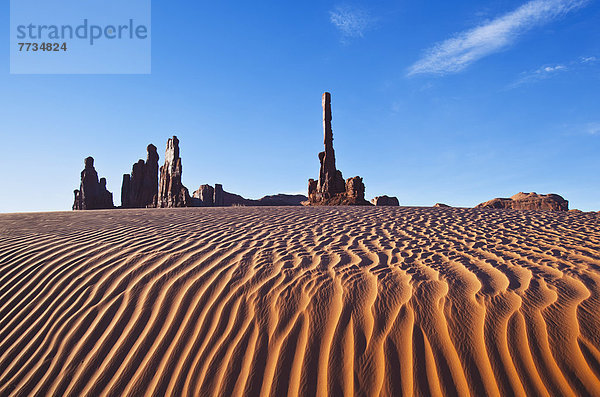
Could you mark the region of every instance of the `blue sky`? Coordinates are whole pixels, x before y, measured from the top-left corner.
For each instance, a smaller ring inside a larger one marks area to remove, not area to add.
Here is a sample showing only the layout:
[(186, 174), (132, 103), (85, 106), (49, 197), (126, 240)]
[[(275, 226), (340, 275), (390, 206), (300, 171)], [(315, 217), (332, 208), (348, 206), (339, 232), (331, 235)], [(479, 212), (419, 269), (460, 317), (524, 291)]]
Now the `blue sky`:
[(308, 179), (318, 177), (318, 153), (322, 148), (321, 93), (332, 92), (333, 123), (337, 164), (345, 177), (363, 176), (368, 199), (381, 194), (396, 195), (402, 205), (430, 206), (438, 202), (467, 207), (495, 197), (505, 197), (521, 191), (562, 194), (575, 209), (600, 210), (600, 8), (598, 1), (564, 0), (502, 1), (370, 1), (358, 2), (312, 1), (292, 2), (270, 1), (152, 2), (152, 73), (148, 75), (9, 75), (8, 4), (2, 19), (5, 40), (0, 43), (3, 69), (0, 74), (0, 130), (4, 150), (0, 160), (0, 212), (70, 210), (85, 156), (94, 156), (98, 173), (108, 179), (108, 186), (119, 205), (121, 178), (139, 158), (145, 158), (145, 145), (155, 143), (163, 160), (166, 139), (174, 134), (180, 138), (184, 183), (192, 193), (203, 183), (222, 183), (226, 190), (251, 198), (282, 192), (305, 193)]

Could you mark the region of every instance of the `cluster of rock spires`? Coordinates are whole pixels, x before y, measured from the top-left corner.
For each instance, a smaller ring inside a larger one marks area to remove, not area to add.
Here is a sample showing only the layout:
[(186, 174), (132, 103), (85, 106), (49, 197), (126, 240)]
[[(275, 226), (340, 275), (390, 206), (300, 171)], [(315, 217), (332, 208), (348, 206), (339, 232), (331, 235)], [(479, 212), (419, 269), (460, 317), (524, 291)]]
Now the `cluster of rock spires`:
[(509, 198), (496, 198), (478, 205), (475, 207), (477, 208), (508, 209), (519, 210), (531, 210), (554, 211), (569, 211), (569, 202), (559, 195), (555, 194), (540, 195), (534, 192), (532, 193), (525, 193), (521, 192)]
[(83, 210), (106, 209), (114, 208), (112, 193), (109, 192), (106, 187), (106, 179), (102, 178), (98, 179), (98, 175), (94, 167), (94, 159), (91, 157), (87, 157), (84, 161), (85, 166), (83, 171), (81, 173), (81, 181), (79, 190), (74, 190), (74, 199), (73, 210)]
[[(319, 153), (320, 169), (318, 180), (309, 179), (308, 186), (308, 205), (372, 205), (365, 198), (365, 187), (362, 178), (358, 176), (344, 180), (341, 171), (336, 169), (335, 156), (333, 145), (332, 114), (331, 105), (331, 93), (325, 92), (322, 97), (323, 117), (324, 141), (325, 150)], [(390, 205), (388, 200), (384, 205)], [(373, 204), (377, 205), (377, 201)]]
[[(182, 183), (182, 162), (179, 152), (179, 139), (174, 136), (167, 141), (164, 165), (159, 168), (159, 157), (156, 146), (151, 144), (147, 146), (147, 161), (141, 159), (133, 165), (131, 174), (123, 175), (121, 194), (121, 208), (159, 208), (192, 207), (251, 206), (297, 206), (308, 199), (303, 195), (291, 195), (281, 194), (273, 196), (266, 196), (257, 200), (247, 199), (235, 194), (224, 191), (222, 184), (216, 184), (214, 188), (209, 185), (202, 185), (191, 197), (188, 190)], [(72, 210), (110, 209), (114, 207), (111, 193), (106, 190), (106, 179), (102, 178), (98, 182), (98, 177), (93, 165), (94, 161), (91, 156), (85, 159), (85, 168), (81, 175), (81, 186), (79, 190), (75, 190), (75, 202)]]

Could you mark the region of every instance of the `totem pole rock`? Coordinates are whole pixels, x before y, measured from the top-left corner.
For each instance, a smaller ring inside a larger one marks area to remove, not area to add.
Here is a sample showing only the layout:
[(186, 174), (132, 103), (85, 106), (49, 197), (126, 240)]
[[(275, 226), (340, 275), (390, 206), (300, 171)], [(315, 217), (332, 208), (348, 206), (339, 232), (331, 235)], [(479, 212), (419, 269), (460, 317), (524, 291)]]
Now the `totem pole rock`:
[(323, 117), (324, 139), (325, 151), (319, 153), (319, 159), (321, 164), (319, 178), (317, 188), (324, 199), (329, 199), (338, 194), (346, 191), (345, 183), (343, 178), (341, 172), (336, 169), (335, 156), (335, 152), (333, 146), (333, 134), (331, 122), (332, 121), (331, 100), (331, 94), (327, 92), (322, 96)]
[(345, 182), (341, 172), (336, 169), (335, 160), (335, 154), (333, 146), (333, 132), (331, 123), (332, 119), (331, 102), (331, 94), (327, 92), (322, 96), (324, 140), (325, 150), (319, 153), (320, 167), (319, 180), (310, 179), (308, 189), (309, 205), (372, 205), (364, 199), (364, 185), (360, 177), (350, 178)]
[(106, 187), (106, 179), (102, 178), (98, 181), (98, 175), (94, 167), (94, 159), (91, 157), (87, 157), (84, 161), (85, 167), (81, 174), (81, 178), (80, 189), (74, 191), (74, 199), (73, 210), (83, 210), (106, 209), (114, 209), (112, 193), (109, 192)]
[(158, 195), (157, 206), (162, 208), (183, 207), (191, 206), (191, 200), (188, 189), (182, 185), (181, 179), (182, 171), (182, 163), (179, 154), (179, 141), (175, 135), (168, 140), (165, 153), (165, 163), (160, 169), (160, 179)]

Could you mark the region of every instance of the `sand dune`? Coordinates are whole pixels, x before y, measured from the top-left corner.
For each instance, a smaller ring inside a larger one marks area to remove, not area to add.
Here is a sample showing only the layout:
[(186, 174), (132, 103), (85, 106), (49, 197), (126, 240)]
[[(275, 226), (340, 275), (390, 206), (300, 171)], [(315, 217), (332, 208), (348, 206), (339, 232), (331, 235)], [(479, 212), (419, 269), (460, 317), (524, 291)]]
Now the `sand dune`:
[(0, 215), (0, 395), (221, 395), (471, 395), (600, 395), (600, 217), (585, 214), (432, 208), (224, 208), (111, 211)]

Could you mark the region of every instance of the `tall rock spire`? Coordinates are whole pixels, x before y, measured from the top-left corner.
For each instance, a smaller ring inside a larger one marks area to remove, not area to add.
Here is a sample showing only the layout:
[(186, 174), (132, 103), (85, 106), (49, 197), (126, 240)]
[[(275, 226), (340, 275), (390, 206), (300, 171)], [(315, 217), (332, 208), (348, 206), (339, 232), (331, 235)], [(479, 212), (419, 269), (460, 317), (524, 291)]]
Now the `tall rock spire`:
[(321, 164), (318, 184), (318, 188), (323, 198), (328, 199), (332, 197), (336, 194), (341, 193), (345, 191), (345, 184), (341, 172), (336, 169), (335, 156), (335, 152), (333, 146), (333, 139), (331, 101), (331, 93), (325, 92), (322, 97), (323, 117), (324, 141), (325, 151), (319, 153), (319, 159)]
[(181, 177), (182, 173), (182, 163), (179, 154), (179, 142), (178, 137), (174, 136), (168, 140), (165, 153), (165, 163), (160, 169), (160, 179), (158, 195), (158, 201), (157, 206), (162, 208), (171, 207), (187, 207), (191, 205), (191, 200), (188, 189), (182, 185)]
[(331, 93), (325, 92), (322, 97), (324, 140), (325, 151), (319, 153), (320, 169), (318, 181), (313, 180), (309, 180), (309, 202), (314, 205), (344, 204), (343, 205), (351, 204), (370, 205), (364, 198), (364, 186), (362, 183), (362, 178), (352, 178), (352, 183), (347, 184), (344, 180), (341, 172), (336, 169), (335, 156), (333, 145), (332, 115), (331, 104)]

